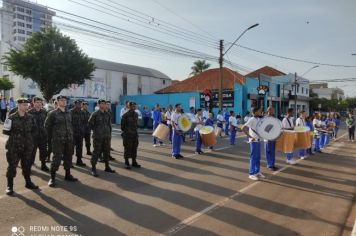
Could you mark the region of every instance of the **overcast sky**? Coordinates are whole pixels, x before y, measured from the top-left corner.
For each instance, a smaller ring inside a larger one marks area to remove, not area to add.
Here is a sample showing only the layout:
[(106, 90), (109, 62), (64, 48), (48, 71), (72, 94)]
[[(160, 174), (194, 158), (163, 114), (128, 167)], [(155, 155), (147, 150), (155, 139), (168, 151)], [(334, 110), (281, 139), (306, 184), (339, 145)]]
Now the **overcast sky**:
[[(101, 0), (100, 5), (107, 8), (115, 2), (147, 14), (181, 28), (195, 32), (213, 43), (218, 44), (219, 39), (223, 39), (227, 42), (233, 42), (243, 30), (257, 22), (261, 25), (249, 31), (239, 40), (238, 44), (251, 48), (283, 56), (324, 63), (350, 65), (356, 65), (356, 56), (350, 55), (356, 52), (356, 0), (302, 0), (296, 1), (274, 0), (252, 0), (246, 1), (232, 0)], [(64, 32), (77, 40), (79, 45), (89, 56), (112, 61), (157, 69), (166, 74), (173, 79), (182, 80), (188, 77), (194, 60), (193, 58), (164, 55), (125, 45), (114, 46), (109, 42), (93, 38), (70, 31)], [(211, 46), (200, 43), (194, 43), (136, 25), (129, 22), (111, 6), (111, 15), (96, 11), (67, 0), (37, 0), (38, 3), (73, 13), (158, 39), (212, 55), (219, 56), (219, 51)], [(302, 74), (315, 65), (281, 59), (261, 54), (237, 47), (233, 47), (227, 54), (226, 58), (250, 70), (254, 70), (267, 65), (288, 73), (295, 73)], [(310, 80), (350, 78), (356, 78), (356, 68), (349, 68), (321, 66), (309, 72), (305, 77)], [(356, 96), (356, 79), (355, 82), (329, 84), (344, 89), (348, 96)], [(86, 5), (90, 5), (82, 0), (74, 0)], [(246, 74), (246, 72), (235, 68), (239, 73)], [(217, 63), (211, 62), (212, 67), (217, 67)], [(99, 3), (94, 0), (86, 0), (90, 2)], [(158, 31), (162, 28), (155, 26)]]

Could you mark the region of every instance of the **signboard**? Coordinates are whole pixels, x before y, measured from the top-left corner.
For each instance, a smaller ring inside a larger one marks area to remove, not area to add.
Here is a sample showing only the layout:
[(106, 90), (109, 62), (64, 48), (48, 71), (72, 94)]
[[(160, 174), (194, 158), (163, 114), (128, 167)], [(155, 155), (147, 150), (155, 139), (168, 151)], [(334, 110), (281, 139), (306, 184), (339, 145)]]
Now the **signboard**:
[[(229, 108), (234, 107), (234, 91), (230, 90), (232, 91), (223, 91), (223, 106), (225, 109), (225, 107)], [(211, 103), (212, 101), (214, 109), (219, 107), (219, 92), (217, 91), (212, 91), (212, 98), (208, 102)], [(200, 107), (205, 107), (207, 102), (206, 99), (205, 101), (205, 97), (204, 93), (200, 93)]]

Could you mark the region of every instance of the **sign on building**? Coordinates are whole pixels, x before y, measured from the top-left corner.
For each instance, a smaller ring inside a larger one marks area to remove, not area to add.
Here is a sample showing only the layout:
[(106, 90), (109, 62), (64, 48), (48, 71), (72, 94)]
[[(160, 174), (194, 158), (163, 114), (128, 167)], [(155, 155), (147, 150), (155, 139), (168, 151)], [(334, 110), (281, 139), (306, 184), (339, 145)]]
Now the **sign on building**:
[[(223, 106), (225, 109), (225, 107), (229, 108), (234, 107), (234, 91), (230, 90), (232, 91), (224, 91), (223, 94)], [(217, 91), (212, 91), (212, 99), (214, 109), (219, 107), (219, 92)], [(204, 93), (200, 93), (200, 106), (201, 108), (205, 107), (205, 102), (206, 104)]]

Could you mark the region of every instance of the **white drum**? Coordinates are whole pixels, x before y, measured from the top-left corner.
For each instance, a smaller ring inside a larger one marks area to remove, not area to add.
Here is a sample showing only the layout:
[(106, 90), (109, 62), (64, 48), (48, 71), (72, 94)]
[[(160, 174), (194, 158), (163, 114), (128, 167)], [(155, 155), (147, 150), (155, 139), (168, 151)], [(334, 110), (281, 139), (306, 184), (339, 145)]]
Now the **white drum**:
[(260, 120), (257, 125), (256, 130), (257, 133), (262, 139), (267, 140), (275, 140), (281, 135), (282, 129), (282, 124), (280, 120), (276, 118), (272, 117), (265, 117), (261, 119)]

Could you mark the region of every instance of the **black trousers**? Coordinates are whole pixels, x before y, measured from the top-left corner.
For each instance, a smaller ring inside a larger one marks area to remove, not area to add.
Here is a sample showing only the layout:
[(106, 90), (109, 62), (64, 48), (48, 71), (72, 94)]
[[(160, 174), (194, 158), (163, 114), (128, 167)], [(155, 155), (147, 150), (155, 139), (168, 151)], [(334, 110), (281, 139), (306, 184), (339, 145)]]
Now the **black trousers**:
[(6, 119), (7, 109), (1, 109), (0, 112), (0, 117), (2, 122), (4, 122)]

